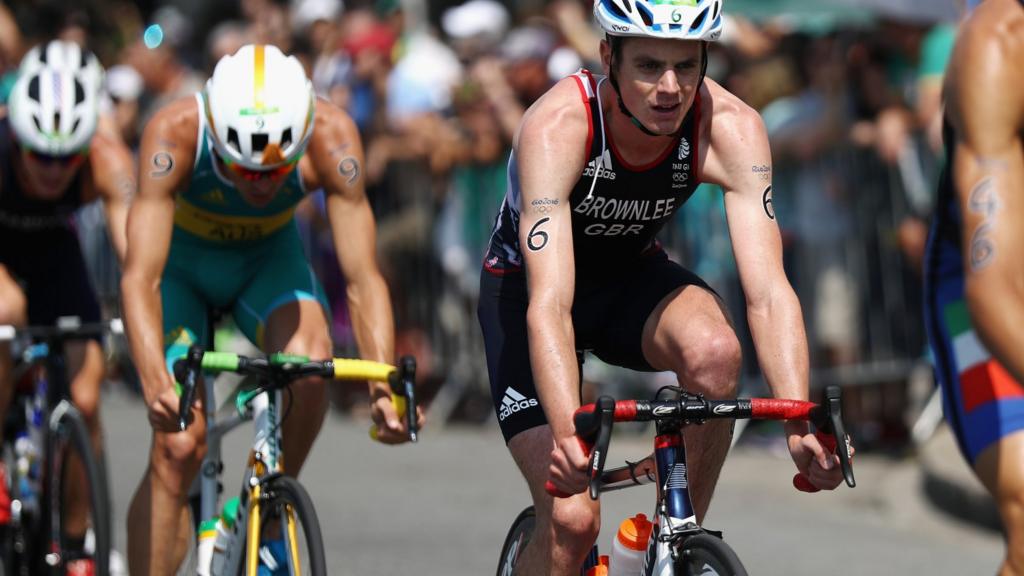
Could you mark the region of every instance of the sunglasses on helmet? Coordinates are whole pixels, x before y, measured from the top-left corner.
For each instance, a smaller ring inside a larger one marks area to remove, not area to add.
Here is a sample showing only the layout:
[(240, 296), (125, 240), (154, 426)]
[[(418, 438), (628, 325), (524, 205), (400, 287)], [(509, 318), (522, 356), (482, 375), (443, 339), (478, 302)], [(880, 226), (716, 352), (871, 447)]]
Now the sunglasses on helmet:
[(22, 150), (25, 152), (26, 156), (36, 163), (48, 166), (53, 165), (58, 165), (62, 167), (70, 167), (79, 165), (86, 158), (87, 152), (77, 152), (72, 154), (62, 155), (52, 155), (39, 152), (23, 146)]

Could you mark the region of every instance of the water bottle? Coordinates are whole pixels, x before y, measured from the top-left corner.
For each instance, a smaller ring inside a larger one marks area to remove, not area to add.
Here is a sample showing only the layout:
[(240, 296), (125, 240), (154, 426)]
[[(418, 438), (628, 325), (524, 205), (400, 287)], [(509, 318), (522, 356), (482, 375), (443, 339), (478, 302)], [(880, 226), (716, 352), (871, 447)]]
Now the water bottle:
[(224, 565), (227, 559), (228, 551), (233, 545), (235, 540), (235, 526), (239, 504), (239, 498), (235, 497), (226, 501), (221, 514), (215, 523), (215, 534), (212, 548), (211, 575), (218, 575), (224, 572)]
[(23, 510), (34, 512), (38, 509), (37, 491), (38, 463), (37, 449), (25, 432), (19, 432), (16, 438), (14, 446), (15, 456), (15, 464), (17, 468), (18, 488), (18, 496), (21, 501)]
[(199, 528), (199, 536), (197, 550), (197, 576), (212, 576), (213, 572), (211, 571), (214, 552), (214, 544), (217, 534), (216, 527), (220, 517), (215, 517), (202, 522)]
[(652, 529), (652, 525), (645, 515), (641, 513), (625, 520), (621, 523), (616, 537), (613, 542), (612, 550), (609, 561), (607, 576), (639, 576), (646, 554), (647, 545)]

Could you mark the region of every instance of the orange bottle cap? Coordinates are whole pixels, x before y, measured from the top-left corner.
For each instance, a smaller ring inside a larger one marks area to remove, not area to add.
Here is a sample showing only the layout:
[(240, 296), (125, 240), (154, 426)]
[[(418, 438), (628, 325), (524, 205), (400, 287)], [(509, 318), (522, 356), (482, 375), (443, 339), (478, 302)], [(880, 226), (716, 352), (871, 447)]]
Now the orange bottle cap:
[(620, 525), (617, 537), (620, 543), (626, 547), (635, 550), (645, 550), (652, 530), (652, 524), (647, 519), (645, 515), (641, 513), (632, 518), (625, 519)]

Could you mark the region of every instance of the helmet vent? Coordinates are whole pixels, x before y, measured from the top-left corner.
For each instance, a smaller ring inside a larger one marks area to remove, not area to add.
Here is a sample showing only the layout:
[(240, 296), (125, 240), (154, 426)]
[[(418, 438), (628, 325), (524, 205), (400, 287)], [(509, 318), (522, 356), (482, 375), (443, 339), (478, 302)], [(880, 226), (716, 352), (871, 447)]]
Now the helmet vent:
[(30, 81), (28, 88), (28, 95), (30, 99), (38, 103), (40, 99), (39, 93), (40, 83), (39, 76), (35, 75)]
[(690, 27), (690, 31), (695, 31), (700, 29), (703, 25), (708, 13), (708, 9), (707, 8), (701, 12), (701, 13), (694, 21)]
[(55, 130), (59, 130), (61, 126), (61, 116), (60, 112), (55, 112), (54, 115), (54, 128)]
[(284, 130), (281, 137), (280, 146), (283, 149), (287, 149), (292, 143), (293, 138), (291, 128), (289, 127)]
[(721, 12), (721, 3), (716, 3), (714, 6), (714, 13), (712, 17), (712, 21), (716, 20), (719, 16)]
[(269, 135), (265, 133), (254, 133), (251, 137), (252, 153), (262, 152), (264, 150), (269, 142)]
[(71, 132), (73, 133), (77, 132), (78, 127), (81, 121), (81, 118), (79, 118), (74, 121)]
[(241, 151), (241, 148), (239, 138), (237, 131), (233, 128), (228, 128), (227, 143), (229, 146), (233, 146), (236, 150)]
[[(625, 6), (628, 12), (632, 12), (633, 11), (634, 3), (633, 1), (628, 0), (622, 4), (626, 5)], [(617, 7), (613, 2), (613, 7)]]
[(80, 81), (76, 79), (74, 83), (75, 89), (75, 104), (78, 105), (85, 101), (85, 94), (84, 89)]
[(649, 9), (642, 5), (638, 5), (637, 8), (639, 14), (645, 25), (649, 27), (653, 25), (653, 16)]
[(43, 132), (43, 131), (39, 117), (37, 114), (33, 114), (32, 118), (36, 127), (39, 132)]

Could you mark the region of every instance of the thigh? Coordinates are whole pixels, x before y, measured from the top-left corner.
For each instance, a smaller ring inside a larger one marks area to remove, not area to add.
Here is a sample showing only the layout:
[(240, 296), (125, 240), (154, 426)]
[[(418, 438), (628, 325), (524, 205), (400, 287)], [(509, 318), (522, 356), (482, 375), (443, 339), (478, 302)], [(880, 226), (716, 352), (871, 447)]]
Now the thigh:
[(164, 340), (165, 359), (169, 373), (173, 374), (173, 362), (186, 355), (189, 347), (194, 344), (210, 347), (212, 343), (212, 336), (209, 331), (208, 303), (187, 279), (182, 278), (171, 270), (166, 270), (161, 280), (162, 324)]
[[(238, 326), (247, 337), (260, 348), (270, 350), (270, 345), (279, 346), (287, 343), (290, 334), (297, 333), (311, 334), (307, 330), (323, 331), (329, 336), (327, 319), (330, 315), (330, 308), (322, 287), (306, 257), (296, 232), (290, 227), (266, 241), (258, 253), (250, 256), (252, 272), (248, 283), (241, 291), (233, 305), (233, 315)], [(275, 341), (271, 342), (265, 338), (272, 318), (274, 322)], [(281, 314), (275, 314), (280, 308)]]
[(507, 443), (522, 432), (548, 423), (538, 400), (530, 362), (526, 323), (527, 297), (525, 276), (521, 274), (498, 276), (483, 270), (478, 307), (478, 317), (483, 334), (492, 399), (501, 431)]
[[(582, 344), (588, 341), (593, 343), (594, 353), (600, 358), (609, 363), (640, 371), (670, 370), (671, 366), (665, 363), (662, 342), (667, 324), (666, 310), (671, 318), (683, 311), (676, 301), (693, 302), (687, 309), (711, 306), (720, 319), (724, 320), (715, 295), (708, 285), (695, 274), (672, 261), (663, 252), (640, 260), (635, 267), (622, 275), (621, 286), (608, 288), (589, 298), (583, 298), (574, 309), (574, 323), (577, 327), (577, 340)], [(596, 319), (602, 323), (598, 326), (590, 326)], [(692, 325), (692, 318), (687, 320), (687, 326)], [(669, 311), (668, 303), (674, 304)]]

